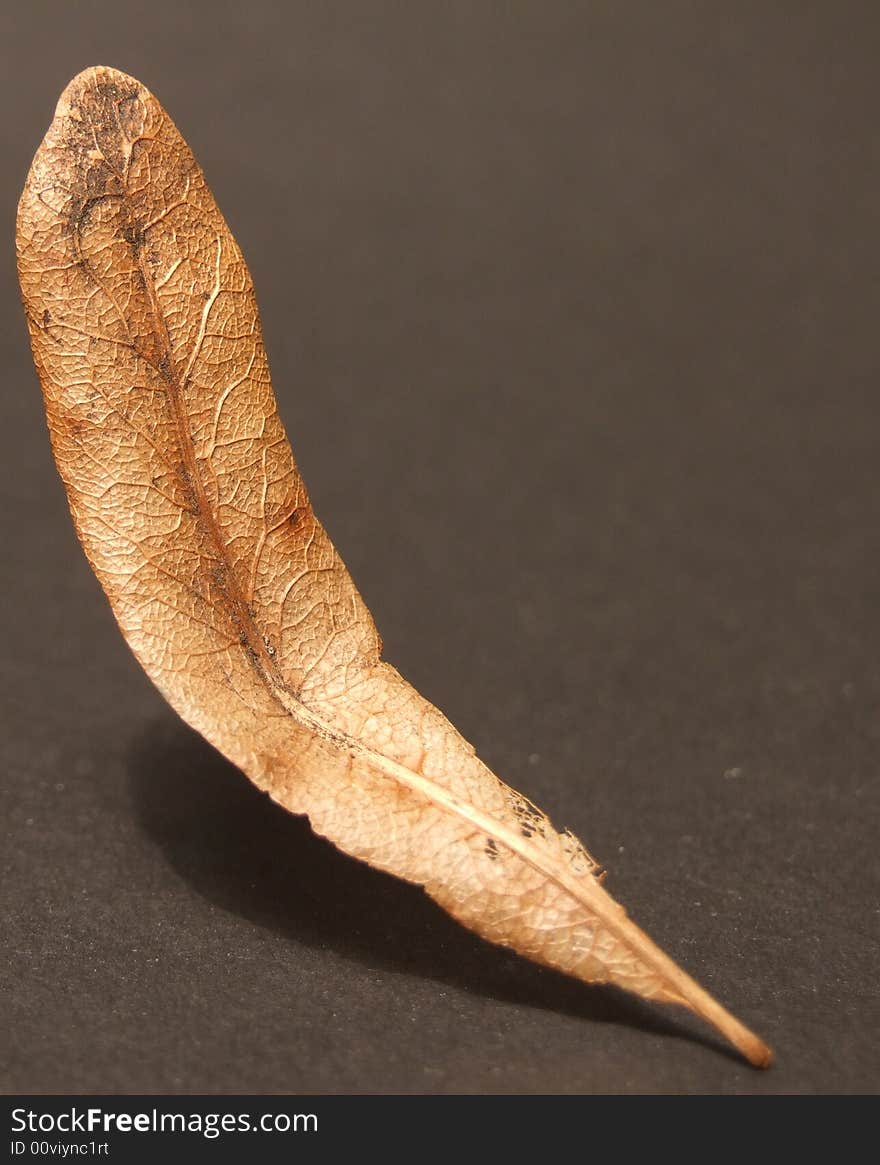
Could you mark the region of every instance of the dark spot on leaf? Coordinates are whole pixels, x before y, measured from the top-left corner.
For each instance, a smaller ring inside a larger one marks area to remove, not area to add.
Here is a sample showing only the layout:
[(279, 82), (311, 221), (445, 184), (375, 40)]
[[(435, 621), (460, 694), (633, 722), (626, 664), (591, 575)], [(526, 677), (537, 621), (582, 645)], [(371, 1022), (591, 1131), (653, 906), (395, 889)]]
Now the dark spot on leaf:
[(240, 638), (240, 642), (252, 664), (260, 668), (261, 662), (257, 653), (251, 645), (247, 638), (247, 636), (243, 634)]
[(143, 244), (144, 238), (142, 230), (137, 226), (133, 224), (125, 224), (121, 229), (121, 233), (126, 242), (131, 246), (134, 253), (137, 256)]

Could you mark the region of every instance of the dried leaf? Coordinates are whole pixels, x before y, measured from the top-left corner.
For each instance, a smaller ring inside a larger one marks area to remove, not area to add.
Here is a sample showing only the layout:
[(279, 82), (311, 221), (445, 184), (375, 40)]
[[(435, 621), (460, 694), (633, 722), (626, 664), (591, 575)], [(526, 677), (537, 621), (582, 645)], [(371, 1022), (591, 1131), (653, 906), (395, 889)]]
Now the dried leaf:
[(573, 835), (557, 833), (543, 813), (493, 775), (446, 719), (385, 662), (372, 618), (311, 507), (276, 410), (249, 271), (186, 143), (157, 101), (136, 79), (99, 66), (77, 76), (66, 89), (27, 179), (18, 216), (18, 262), (35, 361), (42, 382), (53, 449), (79, 537), (129, 644), (151, 679), (178, 713), (287, 810), (308, 816), (315, 830), (367, 863), (420, 885), (459, 921), (489, 939), (585, 981), (612, 983), (646, 998), (684, 1005), (711, 1022), (757, 1066), (770, 1063), (770, 1050), (660, 951), (602, 888), (596, 864)]

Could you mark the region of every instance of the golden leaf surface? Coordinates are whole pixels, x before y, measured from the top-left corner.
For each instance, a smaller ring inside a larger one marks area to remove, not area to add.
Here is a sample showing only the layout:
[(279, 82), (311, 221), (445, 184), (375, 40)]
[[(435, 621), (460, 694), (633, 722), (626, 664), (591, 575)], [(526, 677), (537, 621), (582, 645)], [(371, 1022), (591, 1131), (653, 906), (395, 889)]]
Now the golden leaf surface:
[(19, 206), (17, 260), (34, 356), (44, 393), (53, 450), (80, 540), (135, 656), (175, 710), (287, 810), (308, 816), (314, 829), (348, 853), (422, 887), (458, 920), (484, 937), (587, 982), (609, 982), (646, 998), (685, 1005), (713, 1024), (757, 1066), (770, 1063), (771, 1051), (661, 952), (602, 888), (596, 865), (574, 836), (556, 831), (543, 813), (492, 774), (448, 721), (384, 661), (373, 621), (329, 538), (315, 517), (276, 409), (250, 274), (189, 148), (159, 102), (136, 80), (108, 67), (95, 67), (76, 76), (59, 100), (54, 120), (33, 162)]

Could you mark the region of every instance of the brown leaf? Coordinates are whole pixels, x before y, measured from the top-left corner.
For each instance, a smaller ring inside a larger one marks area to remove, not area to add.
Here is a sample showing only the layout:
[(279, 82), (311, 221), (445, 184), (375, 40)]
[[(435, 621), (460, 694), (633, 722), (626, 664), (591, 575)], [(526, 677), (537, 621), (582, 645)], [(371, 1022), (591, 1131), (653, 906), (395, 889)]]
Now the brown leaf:
[(187, 145), (156, 99), (133, 78), (99, 66), (77, 76), (61, 96), (54, 120), (35, 158), (20, 202), (17, 237), (20, 281), (55, 454), (79, 537), (134, 654), (172, 706), (273, 798), (350, 854), (421, 886), (457, 919), (483, 936), (585, 981), (613, 983), (644, 997), (685, 1005), (715, 1025), (757, 1066), (770, 1063), (770, 1050), (662, 953), (602, 888), (596, 865), (574, 836), (557, 833), (542, 812), (495, 777), (443, 716), (380, 658), (381, 644), (369, 613), (311, 507), (276, 410), (249, 271)]

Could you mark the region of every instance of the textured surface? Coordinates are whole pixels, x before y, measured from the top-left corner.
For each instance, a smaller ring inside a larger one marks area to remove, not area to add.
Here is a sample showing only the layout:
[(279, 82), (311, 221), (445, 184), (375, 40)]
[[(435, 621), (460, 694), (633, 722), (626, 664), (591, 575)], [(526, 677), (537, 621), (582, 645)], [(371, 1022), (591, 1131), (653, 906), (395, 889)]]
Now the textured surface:
[(571, 833), (559, 834), (541, 811), (491, 773), (447, 720), (380, 657), (379, 636), (351, 578), (314, 514), (276, 411), (250, 273), (190, 150), (154, 95), (136, 79), (108, 66), (91, 66), (68, 83), (31, 167), (18, 208), (16, 240), (22, 295), (54, 452), (79, 537), (127, 640), (147, 673), (182, 717), (285, 808), (308, 817), (314, 828), (346, 852), (425, 888), (433, 898), (480, 935), (590, 983), (609, 982), (649, 999), (689, 1006), (717, 1026), (755, 1063), (766, 1067), (772, 1053), (650, 942), (601, 887), (597, 865)]
[[(693, 888), (694, 917), (676, 917), (676, 885), (654, 909), (665, 936), (697, 932), (682, 957), (717, 949), (734, 962), (712, 986), (770, 1020), (787, 1005), (792, 1042), (827, 1039), (837, 1082), (867, 1077), (874, 999), (857, 995), (858, 961), (874, 939), (869, 856), (871, 747), (870, 556), (872, 450), (869, 303), (840, 281), (871, 272), (857, 217), (870, 159), (858, 149), (859, 45), (852, 40), (836, 105), (777, 102), (772, 28), (764, 73), (734, 33), (688, 48), (690, 67), (680, 78), (671, 39), (654, 62), (648, 23), (632, 44), (607, 25), (597, 43), (520, 19), (497, 44), (484, 29), (448, 24), (426, 33), (403, 27), (360, 55), (358, 35), (314, 24), (296, 60), (297, 110), (274, 89), (259, 94), (268, 141), (278, 141), (291, 115), (305, 141), (284, 189), (266, 195), (266, 221), (245, 245), (261, 286), (284, 236), (292, 247), (276, 276), (281, 287), (291, 255), (308, 267), (299, 302), (267, 310), (289, 382), (323, 376), (316, 401), (287, 397), (308, 479), (389, 640), (389, 654), (449, 711), (496, 767), (592, 840), (626, 901), (644, 901), (652, 864)], [(173, 790), (203, 802), (212, 785), (185, 781), (187, 754), (155, 728), (153, 768), (175, 774), (162, 796), (166, 820), (111, 826), (127, 789), (106, 740), (162, 714), (144, 689), (124, 687), (125, 657), (115, 675), (93, 677), (35, 733), (21, 712), (12, 726), (10, 771), (44, 777), (10, 779), (22, 921), (18, 957), (50, 988), (64, 934), (44, 930), (49, 918), (102, 919), (103, 911), (35, 888), (33, 852), (52, 854), (69, 870), (78, 797), (138, 859), (140, 828), (170, 851), (173, 869), (235, 911), (282, 928), (283, 971), (313, 932), (305, 919), (293, 928), (205, 869), (219, 824), (174, 846)], [(548, 976), (519, 970), (475, 944), (472, 955), (495, 996), (509, 974), (517, 983), (481, 1026), (448, 1045), (438, 1011), (434, 1086), (567, 1087), (738, 1085), (738, 1069), (677, 1041), (678, 1068), (649, 1065), (636, 1052), (646, 1033), (561, 1020), (548, 1031), (509, 995), (593, 1007)], [(411, 1071), (432, 1012), (418, 975), (433, 962), (463, 984), (435, 947), (433, 957), (399, 956), (414, 1017), (370, 1048), (368, 1027), (322, 1020), (309, 1057), (304, 1003), (299, 1047), (278, 1047), (267, 1063), (316, 1086), (377, 1086), (412, 1086)], [(106, 637), (86, 612), (87, 583), (61, 554), (59, 533), (32, 543), (43, 567), (25, 598), (41, 615), (8, 628), (13, 657), (34, 667), (34, 692), (63, 691), (61, 672), (89, 678), (93, 652)], [(147, 962), (103, 964), (101, 989), (88, 990), (87, 934), (78, 928), (68, 956), (86, 1023), (62, 1023), (62, 1053), (33, 1045), (45, 1005), (21, 1033), (22, 1061), (125, 1073), (124, 1049), (125, 974), (148, 987)], [(162, 1073), (183, 995), (203, 1042), (197, 967), (169, 995), (154, 995), (143, 1071)], [(340, 971), (351, 1012), (370, 994), (357, 969), (384, 956), (338, 927), (321, 939), (355, 960)], [(99, 774), (67, 784), (56, 831), (37, 838), (31, 796), (49, 812), (45, 779), (78, 764)], [(235, 224), (244, 223), (257, 151), (242, 171), (228, 144), (238, 99), (231, 98), (214, 157), (241, 176), (237, 210), (214, 179)], [(9, 444), (23, 456), (8, 484), (18, 519), (49, 508), (21, 472), (35, 460), (19, 425)], [(652, 110), (612, 88), (614, 58), (649, 75), (663, 100)], [(775, 1004), (736, 974), (760, 953), (792, 989)], [(89, 844), (72, 866), (91, 889), (115, 886), (112, 853)], [(213, 926), (195, 927), (173, 877), (154, 897), (181, 919), (197, 963)], [(125, 59), (108, 39), (97, 54), (143, 73), (172, 102), (177, 58), (166, 56), (164, 80), (145, 61)], [(119, 1021), (89, 1034), (90, 1001), (106, 997), (109, 975), (123, 996)], [(792, 78), (823, 61), (819, 32), (805, 28), (792, 48)], [(258, 1047), (247, 1003), (214, 1048)], [(266, 839), (238, 802), (227, 807), (256, 866)], [(544, 36), (538, 60), (563, 64), (550, 90), (525, 69), (537, 31)], [(371, 514), (392, 495), (403, 533), (372, 538)], [(841, 191), (815, 174), (846, 154), (853, 180)], [(391, 900), (384, 923), (404, 946), (400, 904), (419, 917), (414, 898)], [(594, 102), (601, 83), (621, 102), (601, 129)], [(92, 753), (43, 759), (34, 735)], [(367, 92), (372, 141), (345, 121)], [(735, 906), (743, 950), (729, 949), (723, 917)], [(590, 166), (572, 153), (572, 132), (592, 134)], [(9, 404), (13, 419), (38, 417), (21, 391)], [(341, 440), (350, 456), (347, 481), (333, 477)], [(78, 65), (58, 43), (59, 83)], [(439, 55), (433, 73), (415, 65), (428, 44)], [(833, 920), (864, 893), (851, 927)], [(313, 210), (308, 223), (289, 210), (302, 196)], [(825, 960), (831, 935), (841, 955), (833, 973)], [(20, 667), (13, 707), (28, 709)], [(767, 165), (785, 139), (787, 169)], [(670, 821), (680, 843), (658, 853)], [(802, 1086), (818, 1080), (801, 1053)], [(218, 1085), (236, 1066), (211, 1063)], [(334, 1030), (341, 1059), (321, 1048)], [(305, 898), (322, 918), (317, 884)], [(486, 622), (490, 641), (472, 656)], [(403, 489), (389, 491), (403, 461)], [(27, 128), (38, 137), (46, 111)]]

